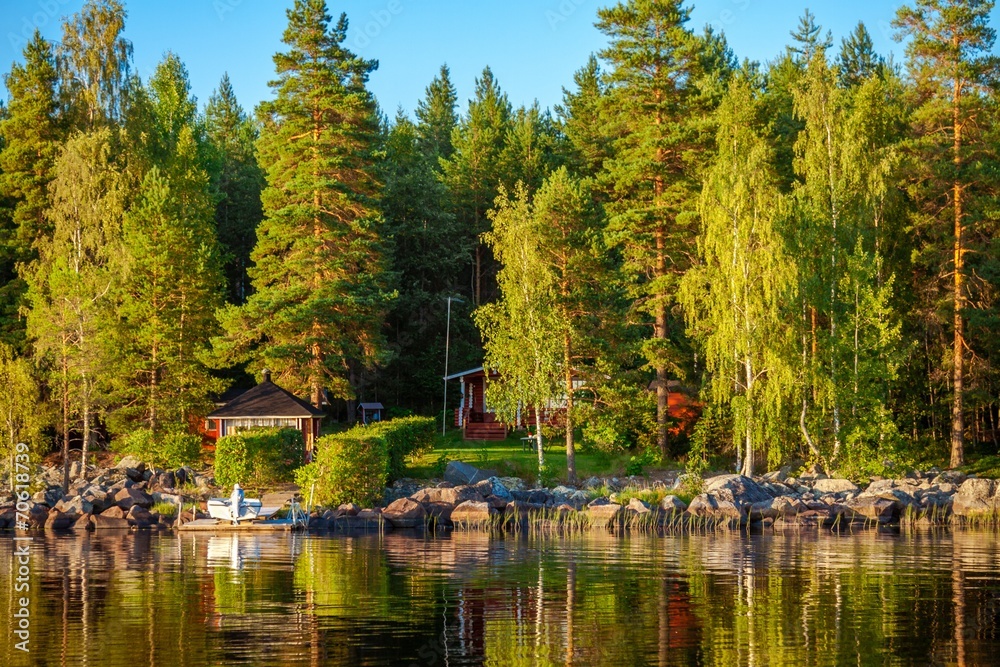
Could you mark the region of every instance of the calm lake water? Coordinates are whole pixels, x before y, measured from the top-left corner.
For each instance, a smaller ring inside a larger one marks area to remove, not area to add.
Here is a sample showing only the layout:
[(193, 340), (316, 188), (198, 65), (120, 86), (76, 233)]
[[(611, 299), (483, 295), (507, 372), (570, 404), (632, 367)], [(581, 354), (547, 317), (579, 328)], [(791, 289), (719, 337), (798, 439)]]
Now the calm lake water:
[(837, 535), (822, 533), (617, 537), (596, 532), (576, 537), (493, 537), (464, 533), (429, 539), (398, 534), (360, 537), (281, 535), (108, 535), (36, 537), (31, 546), (30, 654), (14, 649), (14, 541), (0, 536), (0, 583), (3, 636), (0, 665), (81, 665), (99, 667), (258, 665), (272, 667), (318, 665), (820, 665), (1000, 665), (1000, 540), (994, 532), (941, 532)]

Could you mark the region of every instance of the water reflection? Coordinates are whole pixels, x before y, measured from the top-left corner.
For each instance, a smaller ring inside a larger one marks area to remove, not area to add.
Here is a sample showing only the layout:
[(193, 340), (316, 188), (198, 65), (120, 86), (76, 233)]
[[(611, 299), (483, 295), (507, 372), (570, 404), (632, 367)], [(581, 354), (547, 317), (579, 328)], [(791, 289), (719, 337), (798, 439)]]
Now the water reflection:
[[(8, 641), (0, 646), (0, 664), (135, 666), (271, 665), (576, 665), (993, 664), (1000, 639), (1000, 546), (996, 533), (944, 532), (891, 535), (870, 532), (854, 535), (803, 533), (756, 536), (721, 534), (674, 537), (636, 536), (624, 538), (598, 533), (563, 539), (493, 538), (477, 533), (430, 539), (401, 535), (326, 538), (291, 535), (96, 535), (35, 538), (31, 573), (32, 653), (23, 655)], [(0, 537), (0, 591), (12, 591), (15, 576), (12, 539)], [(0, 599), (10, 610), (0, 622), (4, 637), (12, 637), (13, 593)]]

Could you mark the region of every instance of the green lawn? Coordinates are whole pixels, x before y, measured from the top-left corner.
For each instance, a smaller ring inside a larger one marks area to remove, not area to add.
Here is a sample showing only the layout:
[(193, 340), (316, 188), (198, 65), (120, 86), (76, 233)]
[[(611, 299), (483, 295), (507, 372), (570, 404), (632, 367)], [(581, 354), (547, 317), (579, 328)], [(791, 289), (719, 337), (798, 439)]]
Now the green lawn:
[[(410, 460), (407, 472), (408, 476), (416, 478), (441, 478), (448, 460), (459, 460), (478, 467), (496, 470), (502, 476), (515, 476), (533, 482), (537, 476), (537, 453), (532, 449), (524, 447), (521, 438), (524, 433), (514, 432), (503, 442), (463, 441), (461, 430), (453, 429), (444, 436), (438, 435), (433, 450)], [(599, 451), (578, 447), (576, 455), (577, 476), (581, 480), (591, 476), (623, 475), (629, 458), (627, 454), (613, 456)], [(547, 440), (544, 450), (546, 466), (552, 470), (558, 481), (566, 481), (566, 460), (564, 439)]]

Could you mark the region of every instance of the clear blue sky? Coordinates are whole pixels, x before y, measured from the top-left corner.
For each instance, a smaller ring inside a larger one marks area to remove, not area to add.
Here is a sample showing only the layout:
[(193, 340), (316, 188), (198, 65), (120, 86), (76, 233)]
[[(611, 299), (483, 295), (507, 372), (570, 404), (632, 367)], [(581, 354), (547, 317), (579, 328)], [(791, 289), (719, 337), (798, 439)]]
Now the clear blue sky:
[[(371, 77), (371, 87), (385, 112), (393, 116), (398, 105), (410, 113), (442, 63), (449, 63), (462, 107), (472, 94), (475, 77), (489, 64), (514, 105), (538, 100), (545, 108), (560, 102), (563, 87), (572, 85), (572, 73), (584, 64), (589, 54), (604, 47), (604, 37), (593, 27), (597, 8), (611, 4), (608, 0), (329, 0), (330, 14), (346, 12), (351, 23), (348, 45), (361, 55), (380, 60), (379, 70)], [(203, 105), (223, 73), (228, 71), (241, 104), (248, 110), (271, 95), (267, 83), (273, 73), (272, 55), (281, 48), (280, 38), (286, 23), (285, 10), (293, 0), (126, 0), (129, 13), (126, 35), (134, 44), (135, 66), (145, 81), (166, 50), (175, 51), (188, 66), (194, 92)], [(893, 40), (889, 25), (900, 2), (893, 0), (702, 0), (694, 2), (693, 28), (711, 24), (724, 31), (738, 57), (766, 61), (782, 51), (805, 8), (810, 7), (823, 27), (832, 31), (837, 45), (859, 20), (865, 20), (880, 53), (894, 52), (901, 62), (902, 50)], [(19, 59), (24, 37), (37, 25), (47, 39), (59, 39), (61, 17), (77, 12), (84, 0), (1, 0), (3, 21), (0, 31), (0, 71), (7, 72), (12, 61)]]

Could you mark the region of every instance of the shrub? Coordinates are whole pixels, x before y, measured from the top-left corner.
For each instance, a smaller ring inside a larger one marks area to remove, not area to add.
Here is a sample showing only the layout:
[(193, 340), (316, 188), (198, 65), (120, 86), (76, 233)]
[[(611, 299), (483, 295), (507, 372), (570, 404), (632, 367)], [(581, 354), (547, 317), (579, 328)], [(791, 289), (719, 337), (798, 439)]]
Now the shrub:
[(345, 432), (326, 436), (316, 442), (316, 461), (295, 471), (295, 481), (306, 493), (315, 481), (316, 491), (314, 501), (318, 504), (328, 506), (351, 502), (364, 506), (372, 506), (381, 501), (386, 484), (405, 474), (406, 456), (432, 448), (435, 431), (435, 419), (423, 417), (404, 417), (365, 426), (361, 424)]
[(182, 466), (195, 464), (200, 460), (202, 440), (201, 436), (181, 431), (175, 431), (159, 434), (155, 434), (148, 429), (140, 429), (131, 433), (116, 441), (116, 448), (119, 453), (133, 456), (148, 465), (163, 468), (178, 468)]
[(404, 476), (406, 467), (406, 457), (417, 452), (429, 451), (433, 446), (433, 441), (436, 430), (436, 423), (433, 418), (414, 416), (397, 418), (363, 427), (374, 435), (384, 440), (389, 459), (388, 466), (389, 482)]
[(227, 487), (236, 483), (259, 488), (292, 481), (294, 473), (304, 462), (304, 443), (302, 434), (299, 430), (290, 428), (260, 428), (221, 437), (216, 443), (215, 462), (215, 478), (220, 485)]
[(314, 501), (318, 505), (331, 506), (352, 502), (364, 507), (371, 507), (381, 501), (388, 478), (389, 457), (385, 438), (380, 436), (376, 429), (360, 426), (343, 433), (329, 435), (319, 439), (316, 444), (316, 461), (299, 469), (295, 474), (296, 481), (306, 493), (315, 481), (316, 487)]

